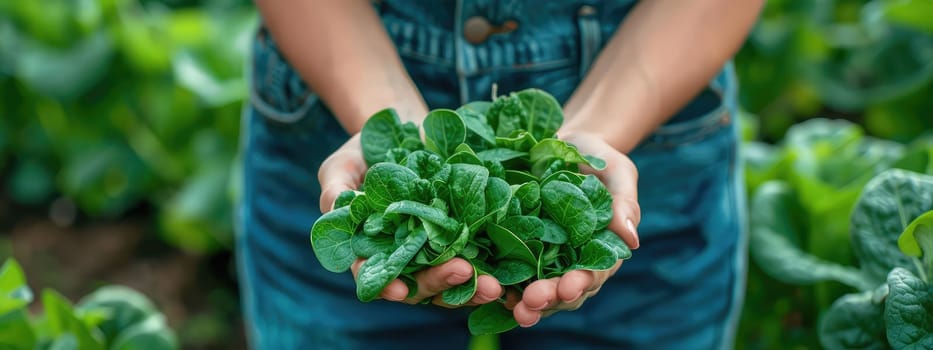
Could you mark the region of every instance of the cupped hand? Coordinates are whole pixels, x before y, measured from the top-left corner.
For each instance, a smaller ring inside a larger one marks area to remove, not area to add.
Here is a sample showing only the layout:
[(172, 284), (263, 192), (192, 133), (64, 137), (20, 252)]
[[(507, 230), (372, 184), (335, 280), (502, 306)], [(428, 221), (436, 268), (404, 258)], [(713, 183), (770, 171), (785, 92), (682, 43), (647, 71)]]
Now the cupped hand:
[[(627, 156), (615, 149), (595, 134), (577, 133), (560, 134), (560, 138), (576, 146), (581, 153), (596, 156), (606, 161), (606, 168), (600, 171), (581, 165), (582, 172), (595, 174), (607, 187), (613, 198), (613, 217), (608, 228), (619, 236), (631, 249), (637, 249), (639, 245), (638, 235), (636, 229), (640, 221), (640, 210), (637, 199), (637, 170), (634, 164)], [(586, 299), (598, 293), (601, 287), (619, 268), (622, 263), (620, 259), (611, 270), (600, 271), (578, 270), (570, 271), (562, 276), (533, 282), (524, 290), (520, 300), (512, 308), (515, 319), (522, 327), (531, 327), (543, 318), (563, 310), (574, 310), (580, 307)]]
[[(443, 302), (439, 296), (445, 290), (468, 281), (474, 275), (471, 264), (461, 258), (455, 258), (442, 264), (417, 272), (415, 276), (418, 288), (414, 296), (409, 297), (409, 288), (402, 280), (396, 279), (389, 283), (380, 294), (380, 298), (387, 300), (415, 304), (428, 300), (437, 305), (445, 307), (457, 307)], [(343, 191), (358, 189), (363, 182), (367, 169), (363, 156), (359, 132), (328, 157), (322, 164), (319, 170), (318, 177), (321, 187), (320, 207), (323, 213), (331, 211), (338, 195)], [(502, 287), (494, 277), (480, 274), (477, 278), (477, 289), (475, 295), (465, 306), (489, 303), (501, 297), (504, 292)], [(359, 259), (350, 267), (355, 279), (364, 259)]]

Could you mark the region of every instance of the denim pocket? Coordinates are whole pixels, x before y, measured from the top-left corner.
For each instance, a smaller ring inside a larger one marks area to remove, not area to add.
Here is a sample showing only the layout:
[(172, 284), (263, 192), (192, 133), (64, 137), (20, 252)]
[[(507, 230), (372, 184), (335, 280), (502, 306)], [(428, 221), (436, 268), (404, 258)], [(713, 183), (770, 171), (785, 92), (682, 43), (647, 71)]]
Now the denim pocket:
[(287, 124), (293, 124), (303, 120), (309, 115), (312, 107), (319, 102), (318, 96), (309, 89), (300, 76), (282, 55), (268, 31), (264, 28), (260, 28), (254, 41), (250, 77), (250, 102), (257, 112), (268, 120), (278, 123)]

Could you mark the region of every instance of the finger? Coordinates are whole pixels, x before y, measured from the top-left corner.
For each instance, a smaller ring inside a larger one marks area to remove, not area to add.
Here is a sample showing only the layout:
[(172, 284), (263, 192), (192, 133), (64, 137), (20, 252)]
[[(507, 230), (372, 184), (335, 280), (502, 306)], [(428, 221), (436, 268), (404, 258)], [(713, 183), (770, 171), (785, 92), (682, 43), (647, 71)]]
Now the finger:
[(493, 301), (502, 296), (504, 292), (502, 287), (495, 278), (489, 275), (479, 275), (477, 278), (477, 289), (475, 294), (471, 300), (471, 304), (478, 305), (485, 304)]
[(554, 306), (559, 302), (557, 292), (558, 282), (560, 278), (556, 277), (551, 279), (539, 280), (531, 283), (525, 290), (522, 295), (522, 302), (519, 304), (523, 304), (531, 310), (535, 310), (540, 311)]
[(333, 209), (334, 202), (339, 194), (344, 191), (359, 188), (363, 180), (367, 168), (361, 152), (352, 142), (359, 142), (352, 139), (326, 159), (322, 164), (318, 173), (318, 180), (321, 185), (320, 209), (325, 213)]
[(517, 322), (521, 327), (529, 327), (533, 326), (539, 322), (542, 316), (541, 311), (532, 310), (526, 305), (524, 300), (518, 302), (513, 309), (513, 316)]
[(445, 290), (457, 285), (467, 282), (473, 275), (472, 267), (467, 261), (460, 258), (455, 258), (442, 264), (416, 273), (415, 277), (418, 287), (417, 293), (414, 297), (406, 299), (406, 302), (417, 303), (424, 299), (439, 294)]
[(580, 270), (573, 270), (563, 275), (558, 282), (557, 291), (558, 298), (565, 303), (571, 303), (579, 299), (584, 293), (596, 289), (601, 281), (597, 281), (594, 271)]
[[(405, 299), (409, 291), (407, 285), (399, 279), (395, 279), (388, 284), (382, 291), (379, 296), (380, 298), (393, 301), (401, 301)], [(366, 260), (358, 257), (351, 266), (351, 272), (355, 280), (357, 280), (359, 269)]]

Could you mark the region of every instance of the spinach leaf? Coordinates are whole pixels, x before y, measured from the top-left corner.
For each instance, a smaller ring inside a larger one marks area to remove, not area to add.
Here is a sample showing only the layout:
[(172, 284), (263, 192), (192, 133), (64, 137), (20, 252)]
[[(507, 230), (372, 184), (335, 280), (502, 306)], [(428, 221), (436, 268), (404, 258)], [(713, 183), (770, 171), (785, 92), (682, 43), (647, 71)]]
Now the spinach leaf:
[(503, 179), (493, 177), (488, 180), (486, 189), (485, 190), (485, 195), (487, 199), (487, 212), (494, 218), (494, 222), (498, 222), (502, 220), (507, 212), (508, 206), (512, 196), (509, 186)]
[(513, 170), (507, 169), (505, 172), (505, 178), (507, 182), (511, 185), (520, 185), (531, 182), (537, 182), (538, 178), (534, 176), (530, 173), (523, 171)]
[(528, 153), (514, 150), (507, 148), (494, 148), (479, 152), (478, 151), (477, 155), (481, 160), (486, 161), (492, 161), (501, 162), (523, 157), (528, 155)]
[(472, 225), (485, 215), (486, 211), (486, 203), (485, 190), (489, 177), (488, 170), (481, 166), (465, 164), (453, 164), (451, 167), (450, 184), (451, 205), (453, 210), (465, 225)]
[(513, 135), (505, 136), (496, 136), (496, 145), (497, 147), (510, 149), (521, 152), (529, 152), (531, 148), (537, 144), (538, 142), (532, 134), (524, 131), (516, 131)]
[(498, 280), (501, 285), (505, 286), (517, 284), (525, 281), (535, 276), (537, 272), (536, 270), (536, 266), (530, 265), (526, 261), (510, 259), (499, 260), (491, 274)]
[[(455, 110), (463, 119), (465, 125), (468, 131), (467, 139), (470, 140), (471, 136), (475, 136), (489, 145), (495, 145), (495, 132), (487, 122), (486, 113), (490, 105), (490, 102), (478, 101), (468, 103)], [(472, 142), (471, 146), (476, 147), (481, 142)]]
[(502, 303), (494, 302), (479, 306), (475, 310), (471, 312), (468, 318), (468, 327), (472, 335), (495, 334), (505, 332), (517, 327), (518, 325), (514, 318), (511, 310), (506, 309)]
[(356, 234), (351, 237), (351, 246), (353, 254), (357, 257), (364, 258), (369, 258), (377, 254), (382, 253), (389, 254), (396, 249), (394, 237), (386, 235), (368, 236), (366, 235)]
[(446, 109), (437, 109), (429, 113), (425, 119), (423, 126), (425, 133), (425, 145), (426, 149), (445, 157), (453, 154), (458, 145), (464, 143), (466, 136), (466, 128), (463, 120), (457, 113), (452, 110)]
[(423, 228), (412, 232), (407, 238), (404, 243), (389, 255), (381, 253), (372, 256), (361, 265), (358, 276), (357, 289), (357, 293), (358, 299), (364, 302), (368, 302), (374, 300), (389, 283), (400, 275), (402, 271), (414, 257), (425, 243), (427, 239), (427, 235)]
[(396, 202), (389, 205), (385, 210), (385, 214), (405, 214), (415, 216), (427, 222), (437, 225), (443, 229), (449, 231), (459, 231), (459, 223), (446, 215), (446, 211), (431, 206), (416, 202), (407, 200)]
[(545, 233), (545, 225), (541, 219), (535, 216), (513, 216), (505, 218), (498, 224), (518, 236), (521, 240), (526, 241), (533, 239), (541, 239)]
[(384, 211), (391, 203), (412, 198), (412, 185), (419, 176), (409, 168), (397, 164), (389, 163), (379, 163), (371, 167), (366, 173), (363, 185), (371, 206), (375, 211)]
[(595, 241), (597, 240), (603, 243), (613, 251), (617, 259), (629, 259), (632, 255), (631, 250), (617, 234), (608, 230), (604, 230), (595, 234), (592, 239)]
[(391, 108), (387, 108), (377, 112), (367, 120), (361, 131), (361, 143), (364, 159), (369, 167), (386, 160), (386, 151), (393, 148), (399, 147), (405, 137), (400, 120), (395, 110)]
[(513, 195), (519, 199), (522, 213), (526, 214), (540, 205), (540, 186), (536, 181), (532, 181), (519, 185), (513, 185), (512, 189)]
[[(594, 165), (587, 158), (580, 154), (576, 147), (561, 140), (555, 139), (543, 139), (532, 147), (529, 152), (530, 161), (533, 169), (532, 173), (536, 173), (535, 168), (539, 172), (543, 173), (544, 169), (555, 160), (560, 160), (567, 164), (585, 164), (597, 169), (599, 165), (605, 166), (604, 161), (600, 164)], [(590, 159), (596, 159), (595, 157)]]
[(324, 214), (314, 223), (311, 233), (311, 242), (314, 253), (323, 267), (329, 271), (337, 273), (347, 271), (355, 259), (351, 245), (351, 238), (355, 231), (355, 227), (349, 213), (349, 207), (343, 207)]
[(334, 205), (334, 209), (340, 208), (349, 205), (353, 199), (357, 196), (358, 192), (353, 190), (346, 190), (341, 192), (335, 200)]
[(593, 239), (583, 245), (580, 253), (580, 257), (574, 265), (569, 269), (574, 270), (580, 269), (597, 271), (607, 270), (613, 267), (618, 260), (615, 250), (602, 241)]
[(466, 282), (443, 291), (441, 297), (444, 302), (450, 305), (462, 305), (470, 301), (476, 292), (477, 284), (477, 277), (478, 273), (475, 267), (473, 269), (473, 276)]
[(524, 129), (530, 133), (538, 140), (554, 137), (556, 132), (560, 128), (564, 118), (560, 104), (554, 97), (542, 90), (536, 89), (526, 89), (515, 94), (520, 101), (526, 112), (525, 116), (527, 119), (523, 121)]
[(930, 210), (912, 221), (898, 238), (898, 245), (900, 250), (906, 255), (912, 257), (919, 258), (920, 266), (916, 267), (922, 280), (933, 274), (933, 210)]
[(544, 231), (541, 240), (544, 242), (555, 244), (563, 244), (567, 242), (569, 235), (560, 225), (549, 219), (542, 219), (542, 223), (544, 224)]
[(888, 293), (888, 286), (884, 285), (873, 291), (867, 291), (856, 294), (848, 294), (836, 300), (822, 318), (819, 324), (819, 339), (822, 346), (828, 350), (847, 349), (883, 350), (889, 348), (885, 340), (885, 329), (883, 313), (883, 301)]
[(596, 231), (608, 227), (613, 215), (612, 204), (612, 197), (608, 190), (603, 184), (595, 175), (590, 174), (585, 177), (583, 181), (579, 186), (593, 206), (596, 217)]
[(489, 224), (487, 227), (487, 232), (497, 251), (496, 258), (512, 258), (520, 260), (532, 265), (537, 265), (536, 258), (529, 247), (517, 236), (512, 232), (496, 224)]
[(370, 215), (366, 220), (363, 227), (363, 231), (365, 235), (370, 236), (375, 236), (381, 232), (385, 229), (384, 214), (377, 212)]
[(351, 218), (354, 225), (364, 221), (368, 216), (372, 214), (372, 209), (366, 196), (365, 193), (361, 193), (355, 196), (349, 203), (350, 213)]
[(577, 187), (570, 183), (559, 181), (552, 181), (543, 185), (541, 190), (542, 204), (544, 211), (557, 223), (569, 232), (569, 241), (573, 247), (579, 247), (591, 238), (592, 234), (596, 227), (596, 215), (591, 204), (583, 192)]
[(933, 348), (933, 288), (925, 282), (906, 269), (897, 267), (893, 269), (888, 276), (887, 281), (890, 293), (885, 300), (884, 309), (884, 320), (886, 327), (887, 340), (894, 349), (926, 349)]
[(430, 153), (426, 151), (419, 150), (410, 153), (406, 159), (405, 165), (423, 179), (430, 179), (436, 175), (444, 169), (444, 160), (436, 154)]
[(853, 249), (861, 263), (862, 270), (875, 281), (884, 281), (889, 271), (896, 267), (909, 267), (914, 266), (910, 259), (899, 251), (897, 240), (901, 233), (905, 231), (911, 220), (933, 208), (933, 176), (918, 174), (896, 169), (892, 169), (879, 174), (867, 184), (852, 213), (852, 228)]

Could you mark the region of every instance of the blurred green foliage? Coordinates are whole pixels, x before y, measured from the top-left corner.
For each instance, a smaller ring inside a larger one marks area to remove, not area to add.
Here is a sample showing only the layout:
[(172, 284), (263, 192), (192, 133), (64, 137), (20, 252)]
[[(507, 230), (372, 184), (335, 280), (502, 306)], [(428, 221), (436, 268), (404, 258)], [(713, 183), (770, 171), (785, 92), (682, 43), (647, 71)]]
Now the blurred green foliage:
[[(152, 208), (161, 237), (186, 251), (207, 254), (232, 248), (232, 201), (237, 191), (235, 184), (240, 111), (247, 93), (244, 71), (251, 36), (258, 19), (250, 0), (34, 0), (0, 2), (0, 188), (17, 205), (43, 209), (58, 197), (73, 200), (83, 217), (114, 220), (137, 208)], [(782, 179), (795, 188), (801, 203), (801, 249), (831, 262), (852, 262), (848, 241), (848, 213), (864, 182), (880, 169), (930, 167), (929, 137), (917, 138), (933, 126), (933, 0), (768, 0), (758, 24), (735, 59), (740, 81), (749, 194), (768, 179)], [(829, 282), (813, 286), (793, 286), (773, 279), (752, 263), (739, 346), (752, 349), (818, 347), (815, 329), (820, 312), (847, 288)], [(814, 117), (843, 118), (856, 124), (824, 121), (791, 127)]]

